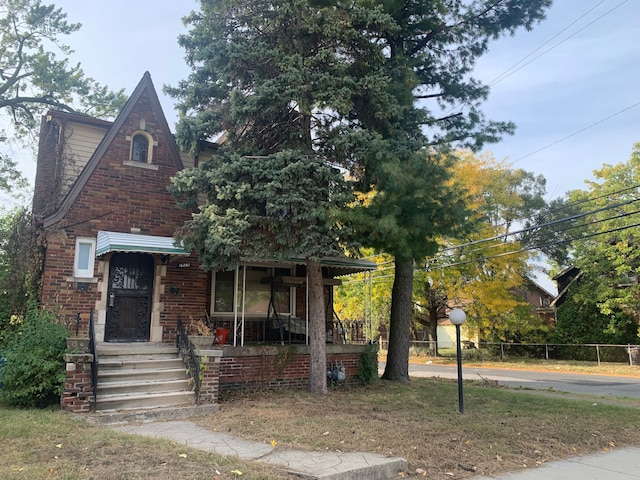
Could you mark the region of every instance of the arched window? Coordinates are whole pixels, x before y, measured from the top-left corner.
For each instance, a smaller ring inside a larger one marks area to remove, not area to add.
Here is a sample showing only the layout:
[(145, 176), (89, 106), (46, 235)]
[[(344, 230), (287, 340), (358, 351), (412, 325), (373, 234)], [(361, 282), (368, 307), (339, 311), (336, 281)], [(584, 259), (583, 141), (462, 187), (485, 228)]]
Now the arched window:
[(131, 160), (137, 162), (146, 163), (148, 162), (149, 144), (149, 140), (145, 135), (141, 134), (135, 134), (132, 140)]

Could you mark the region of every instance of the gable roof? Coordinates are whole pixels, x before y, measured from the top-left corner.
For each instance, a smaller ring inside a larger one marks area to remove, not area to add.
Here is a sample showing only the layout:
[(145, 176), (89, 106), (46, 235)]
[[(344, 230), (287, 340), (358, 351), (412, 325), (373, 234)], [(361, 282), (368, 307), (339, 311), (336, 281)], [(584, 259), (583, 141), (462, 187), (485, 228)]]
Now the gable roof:
[(528, 278), (528, 280), (534, 288), (544, 295), (545, 295), (553, 299), (556, 295), (545, 288), (536, 281), (530, 278)]
[(43, 219), (44, 229), (60, 221), (64, 218), (96, 168), (135, 106), (145, 92), (148, 94), (152, 110), (161, 127), (161, 131), (168, 143), (171, 158), (177, 170), (184, 169), (177, 145), (171, 132), (162, 109), (148, 70), (143, 76), (134, 91), (102, 140), (56, 211)]

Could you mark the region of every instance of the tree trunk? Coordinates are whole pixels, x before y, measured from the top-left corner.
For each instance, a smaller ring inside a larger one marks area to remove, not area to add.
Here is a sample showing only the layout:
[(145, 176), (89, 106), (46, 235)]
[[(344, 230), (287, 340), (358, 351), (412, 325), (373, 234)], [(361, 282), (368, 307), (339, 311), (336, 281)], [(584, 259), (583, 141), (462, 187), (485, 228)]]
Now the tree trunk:
[(323, 395), (327, 393), (326, 336), (326, 312), (324, 300), (324, 291), (321, 266), (319, 262), (307, 258), (307, 266), (308, 298), (310, 346), (310, 358), (309, 389), (311, 393)]
[(382, 379), (405, 383), (409, 382), (408, 366), (409, 362), (410, 323), (412, 308), (413, 264), (413, 259), (400, 259), (395, 257), (395, 274), (392, 292), (389, 334), (389, 343), (386, 366)]
[(437, 335), (438, 319), (438, 307), (434, 306), (430, 306), (429, 311), (429, 318), (430, 318), (428, 330), (430, 343), (429, 347), (431, 351), (433, 356), (438, 356), (438, 339)]

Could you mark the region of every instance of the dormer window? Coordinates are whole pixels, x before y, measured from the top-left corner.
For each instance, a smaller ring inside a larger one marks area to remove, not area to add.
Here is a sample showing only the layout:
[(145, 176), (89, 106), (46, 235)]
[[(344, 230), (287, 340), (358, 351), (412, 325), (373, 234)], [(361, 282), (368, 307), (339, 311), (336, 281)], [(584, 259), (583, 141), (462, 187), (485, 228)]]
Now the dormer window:
[(143, 130), (137, 130), (131, 137), (127, 136), (127, 139), (130, 143), (129, 161), (133, 164), (151, 166), (152, 162), (153, 147), (157, 144), (153, 140), (152, 136), (147, 132)]

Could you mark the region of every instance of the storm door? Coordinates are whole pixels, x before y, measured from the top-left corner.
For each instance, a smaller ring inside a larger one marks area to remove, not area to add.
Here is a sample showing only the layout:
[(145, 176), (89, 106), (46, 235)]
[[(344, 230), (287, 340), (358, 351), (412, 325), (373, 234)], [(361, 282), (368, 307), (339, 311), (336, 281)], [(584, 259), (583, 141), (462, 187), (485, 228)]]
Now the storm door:
[(152, 255), (135, 253), (114, 253), (110, 261), (108, 300), (105, 334), (105, 341), (114, 342), (149, 341), (150, 329), (154, 266), (154, 261)]

